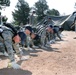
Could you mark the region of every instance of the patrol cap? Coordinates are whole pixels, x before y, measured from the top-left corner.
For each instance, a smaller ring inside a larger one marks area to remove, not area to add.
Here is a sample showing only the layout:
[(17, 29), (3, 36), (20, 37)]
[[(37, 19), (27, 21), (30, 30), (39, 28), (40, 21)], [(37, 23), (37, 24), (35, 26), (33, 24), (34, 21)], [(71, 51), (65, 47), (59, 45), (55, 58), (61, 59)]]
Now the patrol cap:
[(48, 27), (53, 28), (53, 26), (51, 25)]
[(31, 26), (26, 26), (25, 29), (28, 29), (32, 34), (32, 30), (33, 30)]

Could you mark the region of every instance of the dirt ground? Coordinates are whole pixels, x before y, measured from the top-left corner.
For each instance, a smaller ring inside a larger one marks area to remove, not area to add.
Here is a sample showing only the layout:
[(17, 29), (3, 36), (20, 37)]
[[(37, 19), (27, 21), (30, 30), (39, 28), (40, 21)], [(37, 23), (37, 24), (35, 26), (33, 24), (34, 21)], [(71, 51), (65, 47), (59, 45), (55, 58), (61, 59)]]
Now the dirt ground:
[(26, 54), (31, 56), (30, 57), (28, 60), (24, 61), (20, 61), (17, 63), (21, 64), (21, 69), (16, 70), (9, 68), (7, 68), (8, 63), (9, 59), (8, 61), (7, 57), (0, 56), (2, 59), (0, 62), (0, 75), (76, 75), (76, 39), (73, 38), (76, 37), (76, 33), (71, 31), (67, 32), (69, 31), (65, 31), (61, 34), (63, 34), (63, 38), (62, 36), (63, 41), (56, 41), (56, 43), (55, 44), (51, 44), (51, 48), (45, 49), (47, 50), (39, 49), (32, 51), (27, 51)]

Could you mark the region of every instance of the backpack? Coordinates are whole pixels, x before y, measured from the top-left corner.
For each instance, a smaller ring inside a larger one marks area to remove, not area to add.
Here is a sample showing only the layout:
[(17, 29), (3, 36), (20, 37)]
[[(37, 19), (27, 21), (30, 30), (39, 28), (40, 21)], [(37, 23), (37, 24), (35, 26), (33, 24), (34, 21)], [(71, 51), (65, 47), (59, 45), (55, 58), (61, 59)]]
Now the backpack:
[(3, 23), (3, 25), (7, 27), (7, 29), (8, 27), (10, 31), (11, 30), (13, 32), (14, 36), (17, 35), (17, 31), (15, 27), (9, 23)]

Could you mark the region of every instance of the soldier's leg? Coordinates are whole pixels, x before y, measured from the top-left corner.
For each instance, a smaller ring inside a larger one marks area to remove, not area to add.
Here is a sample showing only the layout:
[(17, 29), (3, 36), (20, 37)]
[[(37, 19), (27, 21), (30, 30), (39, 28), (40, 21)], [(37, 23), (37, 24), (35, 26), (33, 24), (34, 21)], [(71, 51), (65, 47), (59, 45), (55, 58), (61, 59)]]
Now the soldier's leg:
[(4, 41), (2, 37), (0, 35), (0, 52), (4, 53), (5, 52)]
[(30, 46), (31, 42), (31, 37), (27, 35), (27, 37), (26, 41), (28, 50), (32, 51), (33, 50)]
[[(11, 62), (11, 67), (13, 67), (15, 69), (19, 69), (20, 68), (20, 64), (19, 66), (15, 61), (14, 52), (13, 48), (12, 44), (13, 46), (12, 37), (13, 36), (12, 32), (8, 31), (4, 31), (2, 34), (2, 35), (4, 39), (4, 43), (5, 45), (9, 56), (8, 56)], [(8, 66), (9, 66), (9, 65), (8, 64)]]
[(58, 31), (57, 33), (56, 33), (58, 38), (61, 40), (62, 40), (60, 35)]
[(13, 45), (16, 53), (20, 59), (21, 60), (25, 60), (29, 59), (29, 56), (24, 55), (22, 50), (19, 46), (19, 44), (15, 43)]
[(23, 53), (22, 51), (23, 50), (19, 48), (19, 44), (17, 43), (13, 43), (13, 46), (16, 53), (19, 57), (21, 57)]
[(4, 31), (2, 34), (2, 35), (4, 39), (4, 43), (6, 47), (9, 57), (10, 61), (15, 61), (14, 55), (14, 51), (12, 45), (13, 41), (12, 43), (12, 36), (13, 36), (12, 32), (8, 31)]

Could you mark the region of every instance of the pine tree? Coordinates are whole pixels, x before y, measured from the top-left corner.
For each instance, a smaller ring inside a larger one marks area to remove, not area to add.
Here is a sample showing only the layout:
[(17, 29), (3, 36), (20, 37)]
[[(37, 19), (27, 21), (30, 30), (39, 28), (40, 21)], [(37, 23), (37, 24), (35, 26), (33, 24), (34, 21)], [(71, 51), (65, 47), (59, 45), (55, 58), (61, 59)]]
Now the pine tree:
[(39, 21), (44, 18), (42, 17), (45, 17), (45, 13), (44, 13), (47, 9), (48, 11), (48, 6), (46, 0), (39, 0), (39, 1), (35, 3), (36, 13), (38, 16), (38, 21)]
[(1, 5), (2, 6), (10, 6), (10, 0), (0, 0), (0, 9), (2, 9)]
[(30, 9), (28, 3), (23, 0), (18, 0), (18, 2), (16, 6), (16, 10), (15, 8), (14, 12), (12, 12), (13, 17), (16, 24), (18, 24), (23, 23), (24, 25), (27, 24), (29, 13)]

